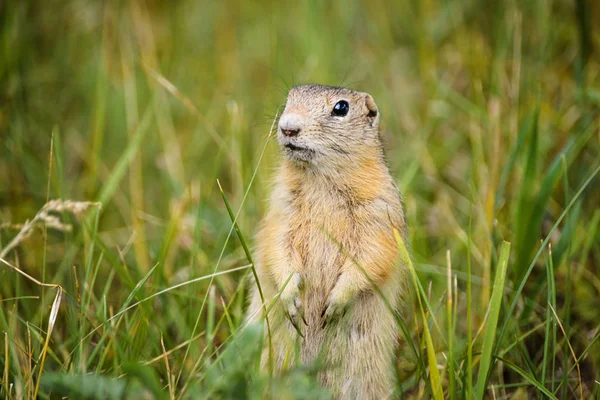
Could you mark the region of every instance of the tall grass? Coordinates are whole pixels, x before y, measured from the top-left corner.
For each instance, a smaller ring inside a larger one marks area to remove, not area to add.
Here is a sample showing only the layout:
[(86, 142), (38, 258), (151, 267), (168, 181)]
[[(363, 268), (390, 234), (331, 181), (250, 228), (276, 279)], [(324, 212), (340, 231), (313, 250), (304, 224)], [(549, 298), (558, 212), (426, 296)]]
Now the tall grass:
[[(372, 93), (380, 109), (388, 161), (405, 199), (410, 245), (409, 291), (398, 314), (399, 349), (394, 369), (398, 378), (397, 395), (403, 398), (598, 398), (600, 394), (600, 112), (600, 36), (594, 24), (600, 9), (592, 0), (483, 1), (317, 2), (99, 2), (58, 0), (54, 2), (14, 1), (0, 3), (0, 333), (0, 397), (10, 399), (65, 396), (76, 398), (232, 398), (327, 398), (327, 392), (314, 383), (319, 365), (297, 366), (279, 378), (259, 371), (263, 327), (244, 324), (245, 300), (253, 269), (252, 238), (265, 209), (279, 152), (270, 132), (290, 86), (310, 82), (347, 86)], [(266, 316), (276, 299), (264, 299)]]

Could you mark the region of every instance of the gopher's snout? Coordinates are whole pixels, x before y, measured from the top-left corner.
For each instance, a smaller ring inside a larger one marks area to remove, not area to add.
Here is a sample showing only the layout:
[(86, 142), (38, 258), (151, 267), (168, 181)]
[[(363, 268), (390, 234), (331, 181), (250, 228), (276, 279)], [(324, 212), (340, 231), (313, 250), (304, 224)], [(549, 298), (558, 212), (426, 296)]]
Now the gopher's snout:
[(280, 119), (279, 124), (279, 128), (284, 136), (289, 137), (294, 137), (298, 135), (301, 130), (301, 124), (302, 122), (300, 117), (296, 114), (284, 114)]

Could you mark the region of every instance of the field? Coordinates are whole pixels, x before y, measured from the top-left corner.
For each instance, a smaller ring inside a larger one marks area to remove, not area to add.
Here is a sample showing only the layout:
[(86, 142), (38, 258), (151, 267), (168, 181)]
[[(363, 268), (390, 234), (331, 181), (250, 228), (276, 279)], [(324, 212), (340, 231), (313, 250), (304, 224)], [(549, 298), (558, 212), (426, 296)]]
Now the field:
[(10, 1), (0, 2), (0, 398), (37, 398), (328, 398), (313, 380), (319, 366), (297, 366), (282, 378), (259, 372), (260, 328), (243, 324), (255, 231), (264, 212), (279, 154), (271, 129), (291, 86), (303, 83), (342, 85), (371, 93), (380, 109), (388, 164), (404, 197), (410, 240), (410, 291), (398, 316), (397, 386), (397, 397), (447, 399), (600, 398), (600, 29), (600, 6), (594, 0), (464, 1), (437, 0), (298, 2), (252, 1)]

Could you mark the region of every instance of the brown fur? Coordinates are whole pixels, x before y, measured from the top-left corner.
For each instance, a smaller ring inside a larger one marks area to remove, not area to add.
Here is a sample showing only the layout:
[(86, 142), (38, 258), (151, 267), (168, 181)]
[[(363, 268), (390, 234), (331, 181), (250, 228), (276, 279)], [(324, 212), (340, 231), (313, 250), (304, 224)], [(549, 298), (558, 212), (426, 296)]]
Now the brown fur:
[[(403, 210), (398, 191), (385, 164), (379, 136), (379, 114), (373, 98), (367, 94), (346, 89), (313, 85), (292, 88), (279, 124), (278, 139), (285, 157), (277, 175), (269, 209), (257, 237), (256, 267), (267, 305), (280, 291), (282, 295), (270, 314), (272, 353), (271, 363), (276, 373), (294, 364), (294, 344), (299, 343), (299, 358), (304, 364), (320, 360), (326, 364), (319, 377), (323, 385), (329, 388), (335, 398), (354, 399), (379, 399), (388, 397), (393, 389), (393, 356), (397, 338), (397, 322), (380, 295), (395, 309), (401, 296), (405, 267), (398, 264), (398, 252), (393, 232), (394, 227), (404, 234), (405, 226)], [(250, 319), (262, 317), (259, 293), (253, 289), (248, 315)], [(339, 100), (346, 100), (351, 108), (346, 116), (333, 116), (332, 109)], [(265, 369), (269, 364), (269, 350), (265, 349), (262, 362)], [(281, 129), (300, 130), (294, 137), (287, 137)], [(294, 325), (303, 333), (300, 337)]]

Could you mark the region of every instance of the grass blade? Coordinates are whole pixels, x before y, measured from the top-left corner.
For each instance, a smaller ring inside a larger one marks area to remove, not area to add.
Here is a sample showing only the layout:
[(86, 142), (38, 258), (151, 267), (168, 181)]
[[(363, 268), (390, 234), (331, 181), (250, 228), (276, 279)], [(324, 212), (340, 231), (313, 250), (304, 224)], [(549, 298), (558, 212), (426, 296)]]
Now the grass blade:
[[(576, 366), (578, 375), (580, 399), (584, 400), (583, 399), (583, 390), (582, 386), (581, 373), (578, 360), (572, 347), (570, 343), (569, 338), (554, 308), (549, 302), (548, 305), (553, 314), (555, 320), (562, 332), (565, 337), (565, 340)], [(567, 380), (564, 378), (563, 382)]]
[(134, 135), (128, 144), (120, 158), (117, 162), (115, 166), (107, 180), (104, 184), (97, 201), (105, 206), (116, 190), (119, 184), (123, 178), (126, 172), (128, 167), (134, 159), (146, 135), (150, 129), (153, 115), (151, 107), (148, 107), (141, 120), (136, 130)]
[(398, 231), (394, 229), (395, 238), (401, 253), (401, 258), (409, 270), (413, 283), (414, 287), (417, 292), (417, 297), (421, 316), (423, 323), (423, 335), (425, 340), (427, 351), (427, 355), (429, 367), (429, 374), (432, 391), (432, 395), (435, 400), (443, 400), (443, 392), (438, 367), (435, 350), (429, 329), (424, 307), (421, 298), (422, 294), (419, 290), (420, 284), (415, 270), (403, 240)]
[(448, 353), (447, 359), (448, 381), (448, 396), (451, 400), (455, 398), (455, 385), (454, 352), (453, 339), (455, 335), (453, 323), (453, 308), (452, 275), (451, 255), (450, 250), (447, 250), (447, 317)]
[[(550, 308), (547, 309), (544, 349), (542, 364), (541, 384), (545, 386), (546, 375), (550, 345), (552, 346), (552, 354), (551, 358), (552, 362), (552, 366), (551, 376), (554, 377), (554, 367), (556, 348), (556, 323), (552, 322), (554, 321)], [(554, 273), (554, 269), (552, 263), (552, 253), (550, 245), (549, 248), (549, 257), (546, 263), (547, 279), (547, 302), (555, 307), (556, 307), (556, 297)], [(555, 386), (553, 382), (551, 386)]]
[(528, 132), (531, 130), (533, 125), (537, 123), (538, 113), (536, 109), (535, 114), (527, 118), (519, 131), (517, 138), (503, 169), (496, 193), (494, 206), (496, 210), (500, 207), (507, 183), (516, 161), (518, 153), (527, 137)]
[(550, 399), (557, 400), (556, 396), (551, 392), (547, 389), (538, 381), (521, 368), (516, 365), (512, 362), (506, 359), (499, 357), (495, 357), (496, 359), (501, 361), (510, 368), (527, 380), (530, 384), (534, 386)]
[(492, 295), (489, 306), (489, 314), (483, 338), (482, 352), (479, 373), (475, 393), (477, 399), (483, 399), (488, 377), (488, 372), (491, 366), (492, 357), (492, 353), (501, 304), (503, 296), (505, 279), (510, 252), (510, 243), (503, 241), (500, 253)]
[(472, 359), (473, 351), (472, 328), (472, 289), (471, 287), (472, 283), (471, 264), (472, 226), (472, 202), (470, 203), (468, 240), (467, 249), (467, 373), (466, 394), (466, 398), (470, 400), (472, 399), (473, 382), (473, 366)]
[(54, 300), (52, 306), (50, 315), (48, 320), (48, 324), (46, 337), (44, 345), (42, 350), (41, 359), (39, 366), (38, 379), (35, 388), (34, 394), (34, 398), (38, 397), (42, 375), (46, 357), (48, 351), (50, 338), (54, 327), (60, 306), (63, 292), (62, 287), (56, 285), (57, 292)]

